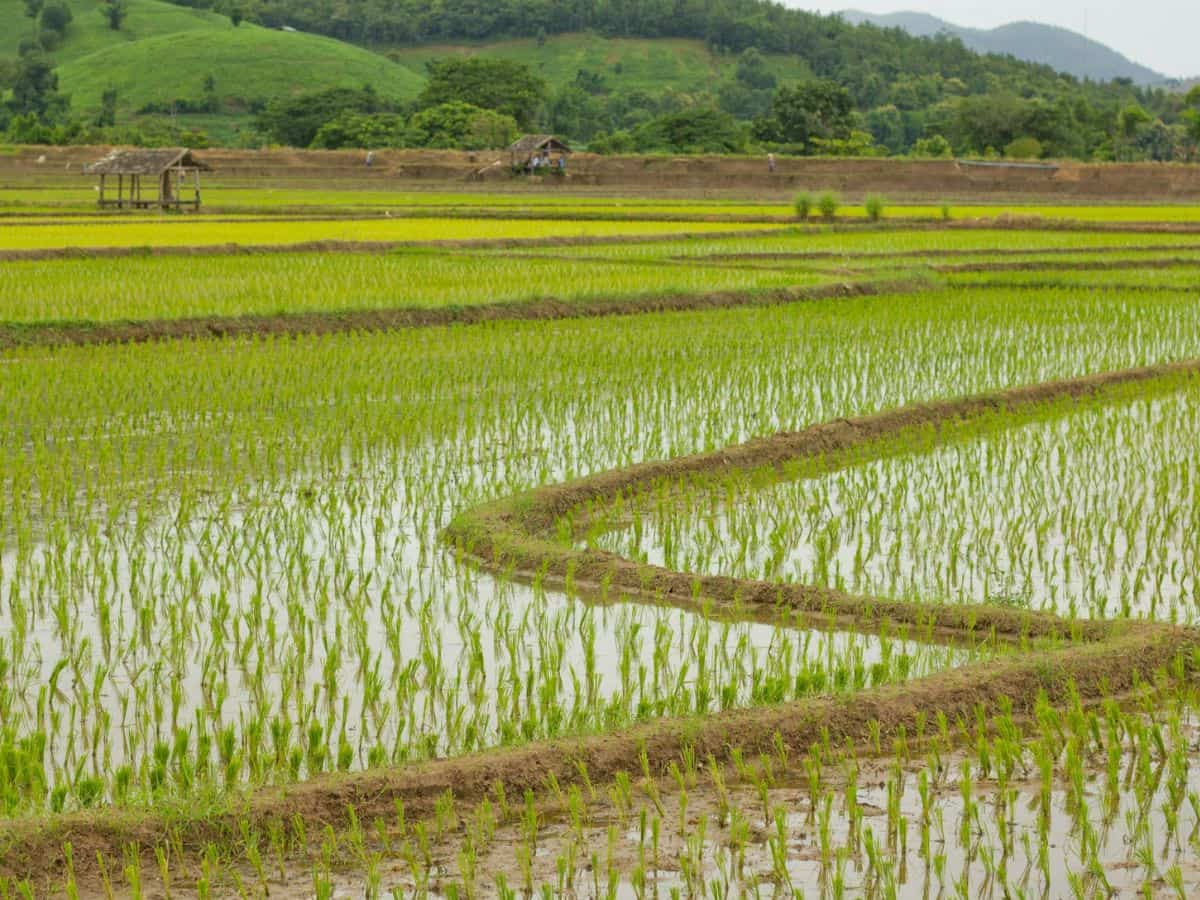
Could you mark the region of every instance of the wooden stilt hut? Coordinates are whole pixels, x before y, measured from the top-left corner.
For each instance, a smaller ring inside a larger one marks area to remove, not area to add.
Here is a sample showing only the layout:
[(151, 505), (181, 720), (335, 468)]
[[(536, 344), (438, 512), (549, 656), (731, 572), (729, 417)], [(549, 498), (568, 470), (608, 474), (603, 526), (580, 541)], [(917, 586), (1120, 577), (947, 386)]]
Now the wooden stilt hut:
[(526, 135), (508, 147), (511, 158), (511, 164), (514, 172), (538, 172), (563, 171), (567, 157), (573, 152), (565, 142), (553, 135)]
[[(85, 174), (99, 176), (98, 203), (101, 208), (199, 210), (201, 201), (200, 173), (212, 170), (185, 148), (114, 150), (101, 160), (86, 167)], [(115, 198), (109, 191), (115, 179)]]

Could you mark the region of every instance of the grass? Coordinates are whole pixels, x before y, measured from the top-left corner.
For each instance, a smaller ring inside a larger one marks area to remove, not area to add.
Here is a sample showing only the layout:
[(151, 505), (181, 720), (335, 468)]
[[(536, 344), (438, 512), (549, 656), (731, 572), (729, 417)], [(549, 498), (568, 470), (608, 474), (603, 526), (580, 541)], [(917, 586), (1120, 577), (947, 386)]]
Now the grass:
[(379, 218), (367, 220), (355, 219), (274, 223), (267, 221), (237, 222), (210, 222), (178, 218), (150, 223), (144, 220), (75, 223), (29, 226), (17, 224), (0, 229), (0, 250), (103, 247), (198, 246), (229, 244), (258, 245), (283, 245), (317, 241), (353, 241), (414, 242), (560, 239), (670, 234), (682, 232), (719, 232), (778, 228), (770, 225), (654, 222), (469, 219), (439, 218)]
[[(54, 52), (56, 62), (66, 63), (103, 49), (124, 46), (144, 39), (189, 31), (222, 31), (229, 26), (229, 19), (206, 10), (193, 9), (155, 0), (126, 0), (127, 17), (120, 32), (112, 31), (97, 4), (91, 0), (63, 0), (74, 14), (65, 39)], [(15, 56), (20, 42), (32, 33), (32, 22), (25, 14), (24, 4), (5, 4), (0, 19), (0, 54)]]
[[(70, 95), (75, 112), (87, 113), (98, 109), (102, 92), (112, 87), (118, 91), (118, 113), (124, 122), (148, 102), (168, 103), (176, 99), (201, 100), (206, 76), (215, 78), (217, 94), (227, 106), (212, 122), (222, 126), (227, 118), (244, 114), (250, 103), (333, 86), (359, 87), (369, 83), (383, 96), (401, 101), (414, 97), (425, 79), (375, 53), (346, 43), (314, 35), (282, 32), (245, 23), (235, 28), (226, 16), (153, 0), (126, 0), (127, 16), (120, 31), (111, 31), (93, 0), (67, 0), (75, 16), (61, 45), (54, 52), (62, 92)], [(32, 31), (21, 4), (9, 2), (0, 13), (0, 53), (15, 55), (17, 44)]]
[(235, 28), (223, 17), (212, 28), (167, 34), (103, 48), (65, 63), (58, 70), (63, 91), (71, 94), (75, 108), (86, 111), (98, 108), (102, 92), (110, 87), (117, 89), (119, 109), (125, 115), (151, 102), (169, 102), (175, 98), (202, 99), (205, 76), (213, 75), (218, 96), (228, 101), (235, 98), (242, 110), (251, 103), (336, 86), (355, 88), (370, 83), (381, 96), (400, 101), (412, 99), (421, 88), (422, 80), (378, 55), (326, 37), (272, 30), (246, 24)]
[(715, 267), (629, 265), (620, 262), (506, 258), (502, 255), (402, 252), (383, 255), (304, 254), (143, 259), (56, 260), (0, 267), (0, 323), (86, 323), (389, 309), (428, 309), (506, 303), (552, 298), (570, 303), (592, 299), (646, 298), (661, 294), (764, 290), (815, 284), (826, 279), (818, 275)]

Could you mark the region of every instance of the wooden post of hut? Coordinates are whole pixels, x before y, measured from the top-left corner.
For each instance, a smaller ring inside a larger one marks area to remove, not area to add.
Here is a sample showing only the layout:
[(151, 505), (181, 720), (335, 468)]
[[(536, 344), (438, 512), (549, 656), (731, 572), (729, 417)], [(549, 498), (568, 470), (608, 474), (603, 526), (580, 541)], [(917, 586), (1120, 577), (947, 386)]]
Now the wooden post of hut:
[(567, 158), (572, 152), (566, 143), (553, 135), (526, 135), (508, 147), (514, 173), (537, 174), (565, 173)]
[[(85, 174), (99, 175), (98, 204), (101, 208), (200, 210), (200, 172), (212, 170), (185, 148), (155, 149), (115, 150), (99, 161), (85, 168)], [(142, 194), (142, 177), (153, 179), (158, 187), (154, 196)], [(115, 199), (106, 193), (108, 175), (117, 175), (117, 191)], [(189, 191), (188, 176), (192, 177)]]

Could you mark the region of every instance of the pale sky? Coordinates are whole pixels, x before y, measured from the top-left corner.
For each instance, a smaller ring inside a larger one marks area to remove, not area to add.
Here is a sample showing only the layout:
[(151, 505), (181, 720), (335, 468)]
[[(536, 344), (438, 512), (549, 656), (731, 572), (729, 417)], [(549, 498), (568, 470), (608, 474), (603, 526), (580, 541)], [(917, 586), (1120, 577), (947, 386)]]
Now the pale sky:
[(980, 28), (989, 28), (1015, 21), (1028, 20), (1066, 27), (1106, 44), (1135, 61), (1170, 76), (1189, 77), (1200, 75), (1200, 54), (1197, 50), (1200, 33), (1200, 2), (1193, 0), (1012, 0), (985, 3), (968, 0), (841, 0), (784, 0), (786, 5), (828, 13), (852, 8), (877, 14), (904, 11), (926, 12), (958, 25)]

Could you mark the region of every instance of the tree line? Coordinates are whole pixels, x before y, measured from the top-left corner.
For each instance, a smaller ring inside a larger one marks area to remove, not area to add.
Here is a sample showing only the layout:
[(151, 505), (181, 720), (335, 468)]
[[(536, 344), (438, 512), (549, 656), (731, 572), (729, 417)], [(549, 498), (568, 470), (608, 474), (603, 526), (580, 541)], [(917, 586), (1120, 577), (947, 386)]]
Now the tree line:
[[(474, 42), (590, 31), (606, 37), (689, 38), (703, 41), (714, 53), (737, 56), (736, 75), (697, 95), (626, 90), (605, 84), (605, 72), (579, 71), (573, 81), (548, 88), (543, 95), (539, 125), (601, 149), (735, 151), (752, 144), (802, 152), (855, 152), (1037, 156), (1088, 159), (1171, 159), (1195, 157), (1200, 134), (1185, 97), (1120, 80), (1100, 85), (1013, 58), (973, 53), (954, 37), (916, 38), (900, 30), (848, 24), (840, 18), (791, 9), (770, 0), (226, 0), (172, 0), (182, 5), (209, 7), (273, 27), (292, 27), (378, 48), (440, 42)], [(813, 74), (809, 85), (778, 85), (763, 60), (772, 53), (801, 58)], [(827, 110), (802, 127), (795, 114), (821, 94), (849, 97), (850, 116), (831, 125)]]
[[(535, 37), (590, 29), (605, 36), (698, 38), (726, 61), (725, 74), (701, 90), (629, 88), (615, 67), (578, 70), (570, 80), (550, 85), (519, 62), (480, 55), (431, 61), (425, 91), (410, 104), (387, 103), (365, 84), (361, 90), (330, 90), (274, 102), (255, 110), (257, 134), (269, 142), (308, 147), (390, 146), (478, 148), (500, 146), (521, 130), (552, 131), (598, 152), (775, 152), (835, 155), (952, 155), (1132, 160), (1196, 159), (1200, 145), (1200, 96), (1138, 87), (1127, 81), (1092, 83), (1007, 57), (977, 55), (952, 37), (925, 38), (787, 8), (766, 0), (495, 0), (172, 0), (180, 5), (211, 7), (235, 20), (313, 31), (368, 45), (383, 52), (397, 44)], [(71, 26), (71, 10), (60, 0), (24, 0), (34, 27), (15, 61), (0, 62), (0, 90), (7, 90), (0, 121), (10, 140), (80, 140), (96, 128), (115, 129), (116, 96), (107, 94), (98, 116), (72, 119), (66, 98), (59, 95), (49, 54)], [(222, 101), (208, 78), (202, 96), (138, 110), (152, 122), (154, 113), (218, 112)], [(776, 75), (778, 54), (799, 57), (812, 75), (787, 82)], [(123, 0), (104, 0), (99, 9), (112, 28), (122, 28)], [(126, 131), (116, 136), (139, 143), (139, 134)], [(157, 136), (152, 126), (141, 140)]]

